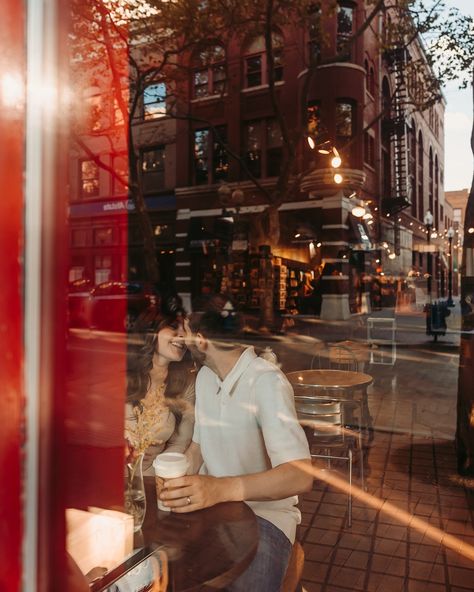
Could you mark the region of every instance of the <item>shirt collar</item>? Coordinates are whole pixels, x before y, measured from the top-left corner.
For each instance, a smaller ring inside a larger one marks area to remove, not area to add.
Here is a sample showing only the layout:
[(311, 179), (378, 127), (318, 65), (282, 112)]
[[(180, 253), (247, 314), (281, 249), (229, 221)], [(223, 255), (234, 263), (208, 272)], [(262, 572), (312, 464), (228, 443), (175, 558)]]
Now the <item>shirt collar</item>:
[(222, 382), (216, 374), (216, 380), (219, 390), (217, 391), (223, 394), (232, 395), (239, 379), (253, 360), (257, 357), (253, 346), (249, 346), (244, 350), (234, 366), (224, 379)]

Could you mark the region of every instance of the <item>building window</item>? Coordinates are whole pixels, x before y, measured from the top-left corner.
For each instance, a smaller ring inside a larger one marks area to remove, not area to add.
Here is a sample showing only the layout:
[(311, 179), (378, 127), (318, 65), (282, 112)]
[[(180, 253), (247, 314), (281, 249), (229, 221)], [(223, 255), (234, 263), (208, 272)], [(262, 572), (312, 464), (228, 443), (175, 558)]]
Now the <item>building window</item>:
[(366, 71), (366, 90), (373, 98), (375, 95), (375, 74), (374, 67), (370, 65), (367, 59), (364, 62), (364, 67)]
[(105, 246), (113, 244), (113, 227), (104, 227), (102, 228), (98, 228), (94, 229), (94, 246)]
[(92, 160), (82, 160), (80, 163), (80, 193), (83, 198), (95, 197), (99, 195), (99, 166)]
[(434, 209), (435, 227), (438, 228), (439, 226), (439, 167), (438, 158), (436, 154), (435, 160), (434, 183)]
[(86, 97), (85, 102), (86, 100), (88, 119), (88, 130), (94, 132), (100, 132), (103, 128), (102, 121), (103, 113), (102, 98), (99, 94), (94, 96)]
[(339, 2), (337, 17), (337, 36), (336, 43), (337, 53), (345, 57), (351, 55), (349, 43), (353, 34), (355, 9), (353, 4), (350, 2)]
[(424, 215), (424, 156), (423, 137), (421, 130), (418, 135), (418, 162), (417, 160), (418, 168), (418, 193), (417, 197), (418, 205), (418, 219), (423, 221)]
[(373, 168), (375, 167), (375, 139), (367, 130), (364, 134), (364, 162), (368, 165)]
[(94, 276), (95, 284), (98, 285), (111, 279), (112, 260), (111, 256), (95, 256), (95, 269)]
[[(268, 84), (268, 79), (267, 56), (265, 48), (265, 40), (263, 36), (259, 36), (252, 41), (246, 48), (244, 61), (245, 79), (245, 86), (249, 88)], [(273, 74), (275, 82), (283, 80), (283, 37), (277, 33), (273, 33), (272, 38), (274, 65)]]
[(355, 104), (346, 100), (339, 100), (336, 104), (336, 116), (335, 120), (337, 140), (339, 144), (344, 144), (349, 139), (353, 137), (355, 130)]
[(307, 110), (307, 131), (313, 138), (317, 138), (321, 132), (321, 108), (319, 102), (313, 102), (308, 105)]
[(282, 154), (282, 140), (281, 131), (278, 122), (273, 119), (265, 119), (246, 123), (243, 130), (244, 146), (244, 159), (248, 169), (255, 178), (278, 176), (280, 169)]
[(201, 184), (214, 183), (227, 180), (229, 171), (228, 154), (226, 149), (227, 139), (226, 129), (223, 125), (215, 128), (214, 133), (207, 129), (194, 131), (194, 183)]
[(83, 247), (87, 246), (87, 231), (88, 230), (80, 228), (82, 229), (73, 229), (71, 235), (71, 246), (74, 247)]
[(434, 214), (434, 168), (433, 153), (430, 147), (429, 156), (429, 186), (428, 190), (429, 196), (429, 210)]
[(165, 188), (165, 146), (159, 146), (152, 148), (142, 150), (141, 155), (141, 170), (143, 191), (146, 193), (159, 191)]
[(150, 84), (145, 87), (143, 95), (143, 116), (145, 120), (151, 120), (160, 118), (166, 115), (166, 84), (162, 82)]
[(128, 189), (128, 176), (129, 172), (128, 167), (128, 157), (127, 153), (122, 153), (117, 155), (114, 155), (112, 161), (113, 173), (111, 174), (112, 178), (112, 193), (115, 195), (127, 193)]
[(194, 60), (196, 68), (193, 73), (193, 97), (198, 98), (221, 94), (225, 93), (226, 79), (225, 52), (221, 46), (214, 46), (199, 53)]
[(321, 15), (322, 13), (320, 3), (312, 3), (308, 9), (308, 32), (309, 40), (308, 47), (309, 65), (319, 63), (321, 55), (321, 42), (322, 38), (321, 19)]
[(411, 125), (409, 129), (408, 158), (408, 169), (409, 179), (408, 183), (409, 189), (409, 199), (411, 202), (411, 212), (414, 217), (416, 217), (417, 211), (416, 188), (416, 175), (417, 171), (416, 158), (417, 154), (415, 121), (411, 121)]

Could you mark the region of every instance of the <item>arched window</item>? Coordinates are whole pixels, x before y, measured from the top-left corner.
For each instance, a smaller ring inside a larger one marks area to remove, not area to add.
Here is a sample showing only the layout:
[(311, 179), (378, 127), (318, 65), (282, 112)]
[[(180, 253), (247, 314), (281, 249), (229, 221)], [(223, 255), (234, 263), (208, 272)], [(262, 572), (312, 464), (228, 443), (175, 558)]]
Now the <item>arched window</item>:
[(434, 222), (435, 226), (439, 231), (439, 171), (439, 166), (438, 157), (436, 154), (435, 159), (434, 182)]
[(225, 51), (223, 47), (219, 45), (214, 45), (201, 50), (194, 56), (193, 87), (193, 98), (200, 98), (225, 93), (226, 78)]
[[(245, 87), (249, 88), (268, 84), (268, 79), (267, 56), (265, 46), (265, 40), (262, 35), (253, 39), (245, 48), (244, 67), (245, 83)], [(273, 74), (275, 82), (283, 80), (283, 47), (284, 45), (283, 38), (280, 34), (275, 32), (272, 36), (272, 40), (274, 64)]]
[(415, 123), (412, 119), (409, 131), (409, 160), (408, 164), (409, 182), (409, 198), (411, 202), (411, 212), (414, 217), (416, 217), (417, 211), (416, 188), (416, 178), (417, 168), (416, 164), (417, 150), (417, 141), (416, 134)]
[(434, 169), (433, 152), (430, 146), (429, 155), (429, 187), (428, 189), (429, 197), (428, 201), (429, 205), (429, 209), (433, 215), (434, 211)]
[(391, 198), (391, 154), (390, 137), (391, 115), (391, 94), (388, 79), (385, 77), (382, 82), (382, 105), (381, 105), (383, 113), (381, 143), (381, 158), (382, 162), (381, 173), (381, 178), (382, 198)]
[(418, 157), (417, 161), (418, 167), (418, 189), (417, 193), (418, 211), (418, 219), (423, 221), (424, 215), (424, 158), (423, 135), (420, 129), (418, 136)]
[(372, 96), (375, 96), (375, 73), (374, 68), (375, 67), (371, 66), (369, 72), (369, 91)]

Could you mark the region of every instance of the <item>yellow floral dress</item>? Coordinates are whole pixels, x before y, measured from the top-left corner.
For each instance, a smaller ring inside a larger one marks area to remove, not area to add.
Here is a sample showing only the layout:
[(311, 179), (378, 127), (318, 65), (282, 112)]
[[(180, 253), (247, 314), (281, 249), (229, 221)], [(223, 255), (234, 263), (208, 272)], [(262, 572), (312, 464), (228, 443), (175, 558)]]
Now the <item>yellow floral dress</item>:
[[(136, 452), (144, 452), (143, 468), (145, 476), (154, 474), (152, 465), (154, 458), (163, 451), (184, 452), (189, 445), (192, 437), (194, 422), (194, 383), (190, 384), (184, 393), (171, 402), (165, 398), (166, 383), (162, 383), (154, 389), (152, 396), (148, 395), (137, 404), (127, 403), (125, 411), (125, 437)], [(180, 410), (181, 420), (177, 426), (176, 417), (170, 407), (171, 403)]]

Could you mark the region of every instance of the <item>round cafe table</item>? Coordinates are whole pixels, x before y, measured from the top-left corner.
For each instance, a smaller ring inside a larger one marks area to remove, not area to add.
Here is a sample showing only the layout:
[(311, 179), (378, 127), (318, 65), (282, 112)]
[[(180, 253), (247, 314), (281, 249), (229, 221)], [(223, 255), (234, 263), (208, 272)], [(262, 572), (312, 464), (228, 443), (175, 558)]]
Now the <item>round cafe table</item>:
[(134, 548), (160, 546), (166, 553), (168, 560), (170, 592), (185, 592), (222, 589), (237, 578), (249, 565), (255, 554), (258, 542), (258, 533), (256, 517), (250, 508), (245, 504), (240, 502), (224, 503), (205, 509), (185, 514), (158, 511), (156, 502), (155, 477), (145, 477), (147, 508), (145, 520), (141, 530), (135, 535)]
[(367, 391), (368, 386), (373, 383), (373, 377), (367, 374), (360, 372), (330, 369), (319, 369), (315, 370), (306, 370), (290, 372), (286, 374), (287, 377), (292, 386), (300, 388), (309, 395), (312, 392), (318, 395), (323, 394), (333, 398), (352, 398), (355, 391), (360, 390), (362, 396), (360, 401), (362, 410), (362, 423), (367, 429), (372, 429), (372, 418), (369, 411)]

